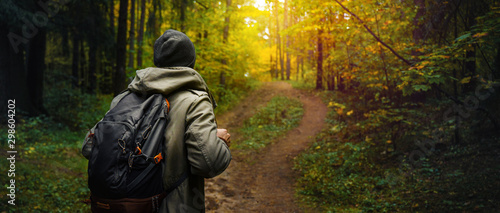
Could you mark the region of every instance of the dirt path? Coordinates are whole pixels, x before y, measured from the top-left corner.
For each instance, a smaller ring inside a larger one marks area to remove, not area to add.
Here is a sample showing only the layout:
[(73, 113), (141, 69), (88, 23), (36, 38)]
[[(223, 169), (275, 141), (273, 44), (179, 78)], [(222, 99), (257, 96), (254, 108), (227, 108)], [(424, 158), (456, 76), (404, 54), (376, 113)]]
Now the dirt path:
[(265, 104), (276, 95), (282, 95), (299, 98), (304, 106), (304, 116), (299, 126), (261, 151), (248, 154), (243, 154), (236, 151), (233, 152), (233, 159), (228, 169), (218, 177), (206, 180), (206, 204), (208, 212), (301, 212), (294, 199), (294, 187), (296, 175), (292, 169), (293, 165), (293, 158), (310, 145), (312, 139), (323, 127), (327, 111), (327, 107), (323, 104), (319, 98), (300, 90), (293, 89), (290, 84), (283, 82), (266, 83), (259, 89), (253, 92), (232, 111), (218, 117), (218, 126), (233, 130), (232, 140), (236, 141), (240, 139), (234, 130), (242, 126), (243, 121), (252, 116), (256, 109)]

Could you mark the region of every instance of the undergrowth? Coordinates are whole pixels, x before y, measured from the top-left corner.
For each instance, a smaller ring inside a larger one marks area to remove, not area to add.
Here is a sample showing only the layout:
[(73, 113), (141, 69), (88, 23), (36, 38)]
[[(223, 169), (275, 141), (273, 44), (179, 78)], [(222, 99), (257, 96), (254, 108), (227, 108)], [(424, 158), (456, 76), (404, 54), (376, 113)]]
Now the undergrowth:
[(276, 96), (264, 107), (259, 109), (251, 118), (247, 120), (239, 131), (244, 139), (240, 142), (235, 144), (234, 147), (241, 150), (258, 150), (264, 147), (280, 136), (284, 134), (289, 130), (295, 128), (299, 123), (302, 118), (303, 112), (302, 103), (298, 100), (280, 96)]
[(218, 106), (214, 110), (215, 114), (218, 115), (222, 114), (228, 111), (238, 105), (242, 99), (247, 96), (249, 92), (254, 90), (260, 86), (262, 83), (252, 79), (248, 79), (247, 84), (243, 85), (236, 86), (229, 88), (229, 89), (223, 86), (219, 85), (211, 85), (209, 86)]
[[(17, 120), (16, 137), (16, 145), (15, 178), (16, 189), (15, 198), (15, 207), (7, 203), (11, 199), (7, 196), (1, 196), (0, 201), (0, 208), (10, 212), (75, 212), (82, 211), (89, 208), (82, 202), (89, 197), (90, 193), (87, 187), (87, 160), (82, 157), (80, 153), (80, 147), (85, 131), (72, 131), (65, 125), (56, 122), (44, 116)], [(7, 184), (11, 178), (6, 175), (8, 171), (4, 171), (0, 177), (2, 183)], [(8, 153), (2, 147), (7, 147), (7, 138), (2, 136), (1, 141), (2, 146), (1, 153)], [(0, 162), (3, 171), (8, 169), (9, 167), (7, 159)], [(0, 131), (6, 132), (6, 128), (2, 127)], [(8, 185), (4, 185), (5, 190)]]
[(461, 124), (459, 134), (462, 143), (458, 144), (453, 142), (455, 123), (438, 119), (449, 106), (447, 102), (439, 104), (413, 104), (393, 105), (381, 98), (367, 101), (358, 96), (353, 96), (337, 93), (325, 92), (324, 99), (330, 108), (327, 119), (327, 127), (317, 136), (316, 141), (309, 149), (295, 159), (295, 169), (301, 174), (298, 182), (297, 195), (303, 204), (322, 212), (467, 212), (475, 211), (488, 212), (498, 210), (500, 205), (498, 189), (500, 185), (500, 166), (498, 158), (494, 158), (500, 150), (499, 137), (486, 130), (487, 126), (477, 129), (471, 124), (476, 122), (465, 122)]
[[(89, 212), (89, 207), (82, 202), (89, 197), (90, 193), (87, 184), (87, 161), (80, 153), (81, 144), (87, 130), (93, 126), (107, 111), (112, 97), (107, 95), (94, 96), (86, 94), (82, 94), (77, 91), (69, 89), (70, 90), (60, 90), (57, 96), (55, 90), (48, 92), (45, 107), (50, 112), (50, 116), (25, 117), (20, 115), (16, 116), (15, 149), (17, 151), (15, 165), (15, 180), (16, 188), (15, 207), (8, 204), (9, 196), (0, 196), (0, 209), (10, 212)], [(7, 160), (1, 161), (2, 175), (0, 175), (0, 181), (3, 185), (5, 190), (11, 178), (7, 176), (7, 170), (10, 166)], [(7, 134), (2, 134), (0, 140), (2, 157), (7, 158)], [(0, 126), (0, 132), (7, 132), (7, 126)]]

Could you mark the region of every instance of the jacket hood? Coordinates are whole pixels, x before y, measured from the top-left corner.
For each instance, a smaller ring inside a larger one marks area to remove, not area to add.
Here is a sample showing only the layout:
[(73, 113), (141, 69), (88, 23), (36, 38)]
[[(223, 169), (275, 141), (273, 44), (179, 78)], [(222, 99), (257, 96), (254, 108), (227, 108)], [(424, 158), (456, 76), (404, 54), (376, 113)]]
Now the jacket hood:
[(160, 67), (175, 67), (184, 66), (194, 68), (196, 57), (195, 48), (188, 36), (181, 32), (171, 29), (166, 31), (155, 41), (154, 46), (154, 62), (155, 66)]
[(138, 70), (135, 77), (128, 87), (129, 90), (136, 93), (147, 95), (159, 93), (164, 95), (168, 95), (177, 90), (182, 89), (189, 89), (207, 92), (211, 96), (207, 85), (199, 73), (193, 69), (186, 67), (158, 68), (153, 67), (142, 69), (143, 70)]

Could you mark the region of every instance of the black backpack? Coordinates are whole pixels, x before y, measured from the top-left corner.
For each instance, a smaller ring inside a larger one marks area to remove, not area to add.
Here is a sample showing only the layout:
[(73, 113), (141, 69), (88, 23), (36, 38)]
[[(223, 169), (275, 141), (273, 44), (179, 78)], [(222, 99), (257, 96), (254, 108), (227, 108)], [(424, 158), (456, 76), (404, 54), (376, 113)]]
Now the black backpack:
[[(161, 162), (164, 157), (163, 151), (164, 135), (167, 122), (167, 116), (170, 106), (168, 101), (160, 93), (148, 96), (143, 96), (129, 91), (117, 104), (114, 108), (107, 112), (102, 120), (98, 122), (86, 138), (92, 145), (88, 166), (88, 185), (92, 195), (93, 206), (95, 200), (104, 199), (119, 200), (125, 198), (149, 198), (166, 192), (163, 187)], [(104, 202), (97, 202), (103, 209), (109, 209), (109, 204), (101, 204)]]

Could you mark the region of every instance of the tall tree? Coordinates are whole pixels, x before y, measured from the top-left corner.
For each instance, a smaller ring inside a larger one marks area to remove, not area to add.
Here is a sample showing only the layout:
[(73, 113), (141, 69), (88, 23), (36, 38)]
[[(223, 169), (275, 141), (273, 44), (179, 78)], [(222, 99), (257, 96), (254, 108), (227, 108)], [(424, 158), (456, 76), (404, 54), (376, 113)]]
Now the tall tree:
[(318, 29), (317, 44), (317, 68), (316, 85), (316, 89), (323, 89), (322, 78), (323, 80), (323, 44), (322, 37), (323, 31), (321, 28), (319, 31)]
[[(231, 0), (226, 0), (226, 10), (224, 27), (223, 32), (223, 44), (227, 44), (229, 35), (230, 16), (231, 6)], [(220, 76), (220, 85), (225, 86), (226, 84), (226, 74), (224, 68), (225, 70), (227, 66), (227, 59), (225, 58), (222, 59), (222, 65), (223, 63), (224, 67), (221, 71)]]
[(14, 26), (10, 27), (7, 23), (0, 22), (0, 47), (3, 51), (0, 51), (0, 89), (3, 89), (0, 93), (0, 109), (2, 113), (0, 116), (0, 120), (5, 120), (7, 113), (7, 106), (8, 100), (15, 100), (15, 104), (17, 111), (22, 111), (27, 112), (30, 114), (34, 114), (35, 110), (29, 98), (26, 79), (27, 79), (26, 73), (24, 67), (24, 49), (25, 45), (19, 45), (17, 51), (14, 50), (12, 44), (9, 40), (8, 36), (12, 33), (22, 36), (21, 30)]
[(42, 113), (46, 113), (46, 112), (43, 106), (43, 86), (45, 66), (46, 39), (46, 29), (41, 28), (36, 36), (30, 41), (29, 46), (27, 60), (28, 58), (27, 69), (28, 76), (27, 83), (30, 99), (34, 106), (37, 111)]
[(279, 1), (277, 0), (275, 2), (275, 9), (276, 25), (277, 43), (278, 55), (280, 64), (280, 68), (281, 80), (284, 80), (284, 68), (283, 53), (281, 43), (280, 29), (279, 18)]
[(131, 5), (130, 8), (130, 21), (129, 40), (129, 49), (128, 53), (129, 53), (128, 63), (128, 67), (130, 68), (134, 67), (134, 49), (135, 29), (135, 4), (135, 0), (130, 0)]
[[(0, 11), (2, 11), (2, 17), (0, 21), (0, 82), (2, 91), (0, 97), (0, 108), (3, 112), (0, 116), (0, 120), (5, 119), (8, 100), (15, 100), (16, 113), (25, 112), (31, 115), (38, 115), (43, 113), (43, 104), (42, 100), (43, 80), (42, 78), (45, 61), (46, 24), (42, 24), (39, 20), (32, 21), (34, 18), (33, 11), (39, 10), (35, 2), (26, 0), (21, 0), (17, 1), (11, 1), (4, 4), (0, 4)], [(28, 85), (29, 83), (34, 85)]]
[(186, 31), (186, 16), (187, 4), (188, 4), (187, 0), (180, 0), (180, 18), (181, 26), (180, 28), (182, 32)]
[(126, 48), (127, 18), (128, 0), (120, 0), (119, 12), (118, 25), (117, 36), (116, 67), (115, 72), (113, 78), (113, 87), (115, 95), (119, 94), (126, 86), (126, 81), (125, 83), (126, 75), (126, 68), (125, 70), (126, 62)]
[(424, 37), (424, 24), (423, 20), (425, 13), (425, 0), (414, 0), (414, 3), (417, 8), (417, 12), (413, 20), (413, 24), (415, 27), (413, 31), (413, 39), (415, 43), (419, 44)]
[[(288, 33), (286, 36), (286, 45), (285, 49), (286, 53), (286, 79), (290, 81), (291, 64), (290, 54), (289, 50), (290, 46), (290, 38)], [(289, 19), (288, 14), (288, 0), (285, 0), (284, 11), (284, 26), (285, 30), (288, 29), (288, 24), (290, 24), (286, 21)]]
[(109, 22), (109, 28), (112, 35), (115, 36), (115, 15), (114, 0), (108, 1), (109, 3), (108, 7), (109, 11), (108, 10)]
[(142, 63), (143, 45), (144, 29), (146, 6), (146, 0), (141, 0), (141, 13), (137, 39), (137, 46), (138, 44), (137, 51), (137, 67), (140, 68), (142, 67)]
[(80, 37), (79, 32), (75, 30), (75, 32), (73, 32), (72, 39), (72, 84), (75, 89), (80, 87), (80, 77), (79, 73), (80, 61), (80, 49), (79, 51), (80, 45)]

